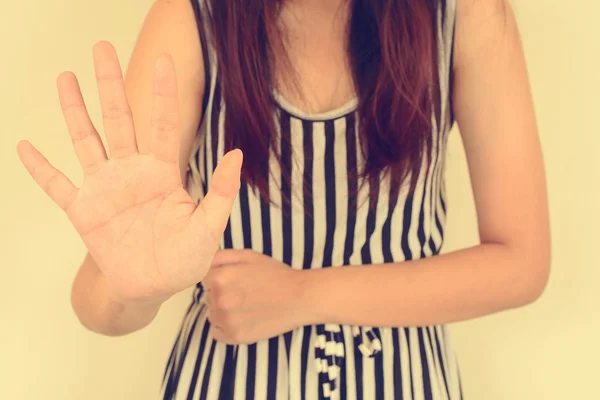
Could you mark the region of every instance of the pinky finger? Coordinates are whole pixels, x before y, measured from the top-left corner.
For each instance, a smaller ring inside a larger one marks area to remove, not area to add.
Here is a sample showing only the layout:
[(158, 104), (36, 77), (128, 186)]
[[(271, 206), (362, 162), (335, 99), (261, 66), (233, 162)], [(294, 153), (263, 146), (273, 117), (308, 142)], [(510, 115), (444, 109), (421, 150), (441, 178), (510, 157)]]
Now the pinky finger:
[(52, 166), (44, 156), (32, 145), (26, 141), (21, 141), (17, 147), (17, 151), (20, 158), (26, 169), (37, 183), (60, 208), (66, 211), (76, 196), (77, 189), (69, 179), (61, 172)]

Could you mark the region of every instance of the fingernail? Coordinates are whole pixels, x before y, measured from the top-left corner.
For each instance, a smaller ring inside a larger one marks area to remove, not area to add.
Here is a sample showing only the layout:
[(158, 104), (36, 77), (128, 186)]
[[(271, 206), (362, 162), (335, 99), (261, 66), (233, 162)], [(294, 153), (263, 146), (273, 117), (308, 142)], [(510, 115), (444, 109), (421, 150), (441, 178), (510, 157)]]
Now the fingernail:
[(93, 50), (93, 57), (98, 61), (103, 61), (107, 59), (107, 56), (106, 47), (103, 42), (99, 42), (94, 45)]

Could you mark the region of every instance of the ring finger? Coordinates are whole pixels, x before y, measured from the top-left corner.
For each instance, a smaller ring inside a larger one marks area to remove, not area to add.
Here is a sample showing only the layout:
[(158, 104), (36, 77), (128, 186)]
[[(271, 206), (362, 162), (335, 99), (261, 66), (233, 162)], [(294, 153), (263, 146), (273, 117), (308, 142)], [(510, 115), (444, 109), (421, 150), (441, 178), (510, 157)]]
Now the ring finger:
[(106, 152), (103, 144), (89, 116), (76, 76), (70, 72), (65, 72), (58, 77), (57, 84), (59, 99), (64, 118), (77, 156), (86, 175), (95, 172), (98, 168), (100, 163), (107, 160)]

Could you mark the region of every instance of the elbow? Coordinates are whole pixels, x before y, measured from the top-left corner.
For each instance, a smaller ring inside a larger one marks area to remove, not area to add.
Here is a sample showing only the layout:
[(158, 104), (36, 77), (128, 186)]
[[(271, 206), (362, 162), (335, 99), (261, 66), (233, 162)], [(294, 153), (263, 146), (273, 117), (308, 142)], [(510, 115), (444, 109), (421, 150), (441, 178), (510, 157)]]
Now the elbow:
[(549, 263), (541, 265), (531, 268), (536, 271), (530, 272), (529, 282), (523, 294), (522, 299), (522, 306), (528, 305), (533, 303), (537, 301), (544, 293), (548, 283), (549, 279), (550, 271), (550, 267)]
[(518, 270), (516, 273), (516, 279), (521, 283), (517, 286), (520, 287), (516, 307), (525, 306), (536, 302), (544, 293), (549, 281), (551, 266), (550, 250), (538, 250), (527, 255), (529, 256), (521, 257), (522, 262), (518, 263)]

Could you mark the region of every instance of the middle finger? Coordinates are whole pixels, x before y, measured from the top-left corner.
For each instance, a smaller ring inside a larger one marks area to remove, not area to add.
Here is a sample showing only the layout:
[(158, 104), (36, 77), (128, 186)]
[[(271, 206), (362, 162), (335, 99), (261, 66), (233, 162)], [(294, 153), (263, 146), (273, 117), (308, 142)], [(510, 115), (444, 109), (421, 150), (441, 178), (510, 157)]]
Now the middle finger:
[(94, 61), (98, 90), (99, 94), (106, 137), (111, 157), (125, 157), (137, 152), (137, 145), (132, 114), (126, 95), (121, 67), (114, 47), (109, 42), (100, 42), (94, 46)]

